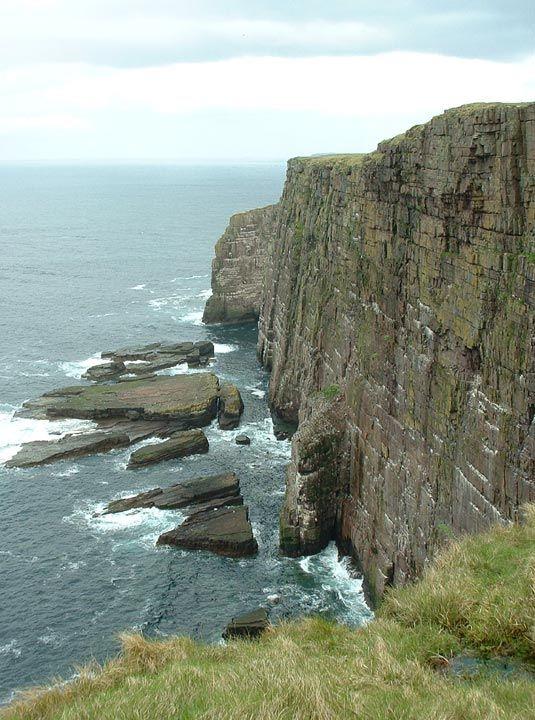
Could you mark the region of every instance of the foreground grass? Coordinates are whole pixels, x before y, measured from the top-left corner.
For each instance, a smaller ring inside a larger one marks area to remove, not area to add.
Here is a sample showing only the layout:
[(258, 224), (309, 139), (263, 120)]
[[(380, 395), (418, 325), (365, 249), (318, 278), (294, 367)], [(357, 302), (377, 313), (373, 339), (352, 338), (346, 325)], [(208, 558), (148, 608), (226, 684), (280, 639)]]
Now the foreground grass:
[(535, 664), (535, 508), (529, 508), (526, 525), (498, 529), (454, 543), (437, 560), (419, 584), (389, 593), (374, 622), (357, 631), (315, 617), (278, 626), (259, 641), (233, 642), (226, 646), (207, 646), (179, 637), (153, 643), (135, 635), (124, 635), (122, 655), (103, 667), (85, 667), (76, 681), (43, 692), (35, 691), (8, 708), (0, 717), (6, 719), (109, 720), (343, 720), (351, 718), (362, 720), (511, 720), (535, 718), (535, 683), (528, 680), (502, 680), (488, 676), (465, 681), (444, 676), (436, 671), (437, 662), (463, 650), (482, 655), (509, 655)]

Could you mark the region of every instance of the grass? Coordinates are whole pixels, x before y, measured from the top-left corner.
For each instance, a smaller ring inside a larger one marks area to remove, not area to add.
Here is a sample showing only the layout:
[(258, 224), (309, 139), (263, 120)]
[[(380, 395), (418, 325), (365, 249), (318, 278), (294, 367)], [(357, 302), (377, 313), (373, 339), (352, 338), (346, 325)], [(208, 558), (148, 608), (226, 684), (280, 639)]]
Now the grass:
[(179, 636), (154, 643), (134, 634), (122, 636), (123, 654), (103, 667), (83, 668), (75, 682), (28, 694), (0, 715), (5, 720), (113, 720), (347, 720), (513, 720), (535, 718), (535, 683), (526, 679), (502, 680), (487, 675), (465, 680), (443, 676), (434, 669), (437, 660), (462, 651), (483, 655), (504, 654), (535, 663), (535, 507), (530, 507), (525, 525), (495, 528), (485, 534), (454, 541), (431, 566), (423, 580), (407, 588), (392, 590), (386, 597), (375, 620), (357, 631), (317, 617), (279, 625), (258, 641), (235, 641), (225, 646), (207, 646)]

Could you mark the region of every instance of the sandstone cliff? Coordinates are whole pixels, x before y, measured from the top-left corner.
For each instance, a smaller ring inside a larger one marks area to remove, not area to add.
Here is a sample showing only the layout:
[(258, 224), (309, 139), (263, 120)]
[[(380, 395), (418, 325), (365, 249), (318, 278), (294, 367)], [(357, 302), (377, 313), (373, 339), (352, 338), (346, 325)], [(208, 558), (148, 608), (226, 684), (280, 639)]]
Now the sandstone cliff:
[[(270, 404), (283, 418), (300, 420), (294, 440), (281, 525), (282, 550), (294, 554), (318, 551), (331, 537), (348, 545), (361, 562), (372, 587), (379, 595), (388, 582), (401, 583), (418, 574), (444, 534), (480, 530), (493, 521), (514, 519), (522, 502), (535, 499), (534, 353), (535, 297), (535, 104), (462, 106), (384, 143), (371, 155), (298, 158), (290, 161), (281, 203), (255, 222), (268, 230), (255, 234), (263, 292), (260, 304), (259, 357), (271, 369)], [(214, 264), (214, 295), (226, 275)], [(247, 278), (251, 260), (248, 256), (243, 272)]]
[(257, 321), (259, 316), (264, 282), (264, 271), (269, 254), (270, 238), (275, 211), (275, 205), (237, 214), (231, 217), (229, 225), (217, 244), (215, 250), (216, 254), (212, 264), (212, 295), (207, 301), (203, 316), (203, 322), (208, 323)]

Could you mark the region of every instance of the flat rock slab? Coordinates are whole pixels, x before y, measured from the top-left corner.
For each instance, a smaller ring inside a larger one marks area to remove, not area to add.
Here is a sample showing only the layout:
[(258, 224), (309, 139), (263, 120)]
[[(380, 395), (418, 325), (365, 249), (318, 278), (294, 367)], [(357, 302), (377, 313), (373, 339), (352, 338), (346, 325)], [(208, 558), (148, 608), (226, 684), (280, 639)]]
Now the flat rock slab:
[(258, 551), (257, 541), (254, 537), (246, 506), (226, 507), (193, 515), (186, 519), (183, 524), (174, 529), (164, 533), (158, 538), (157, 545), (173, 545), (184, 549), (197, 550), (206, 550), (216, 554), (231, 557), (242, 557), (255, 555)]
[(228, 383), (221, 385), (220, 394), (220, 401), (218, 415), (218, 423), (220, 428), (226, 430), (235, 429), (239, 424), (244, 407), (240, 393), (236, 385)]
[(129, 460), (128, 467), (135, 468), (157, 463), (162, 461), (189, 456), (189, 455), (207, 453), (209, 448), (208, 441), (203, 431), (199, 429), (193, 429), (174, 433), (169, 439), (162, 442), (145, 446), (132, 453)]
[(41, 398), (25, 403), (18, 415), (28, 417), (99, 419), (112, 418), (125, 418), (131, 420), (173, 420), (179, 423), (182, 429), (207, 425), (216, 415), (218, 407), (219, 385), (217, 377), (212, 373), (196, 373), (191, 375), (165, 376), (108, 385), (79, 386), (63, 388), (44, 394)]
[[(219, 475), (208, 476), (191, 479), (171, 486), (167, 488), (156, 488), (140, 494), (110, 502), (102, 514), (124, 512), (132, 509), (156, 507), (162, 509), (177, 509), (201, 503), (207, 503), (216, 499), (223, 499), (240, 498), (240, 505), (242, 501), (239, 492), (239, 480), (233, 472)], [(224, 504), (238, 504), (232, 502)]]
[(82, 456), (109, 451), (116, 448), (128, 446), (131, 442), (129, 435), (125, 433), (115, 432), (94, 432), (86, 434), (67, 435), (57, 440), (47, 441), (37, 441), (24, 444), (17, 454), (5, 463), (5, 467), (30, 467)]
[(270, 625), (268, 617), (268, 611), (264, 608), (255, 609), (257, 610), (242, 614), (232, 619), (223, 632), (223, 638), (228, 639), (242, 637), (250, 638), (257, 637), (268, 629)]

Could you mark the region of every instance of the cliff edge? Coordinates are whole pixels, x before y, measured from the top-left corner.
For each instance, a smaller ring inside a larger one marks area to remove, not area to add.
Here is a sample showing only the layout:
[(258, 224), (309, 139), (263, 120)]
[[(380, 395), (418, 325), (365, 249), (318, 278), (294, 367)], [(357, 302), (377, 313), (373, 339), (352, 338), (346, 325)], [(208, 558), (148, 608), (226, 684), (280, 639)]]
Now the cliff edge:
[[(535, 500), (535, 339), (535, 103), (462, 106), (384, 143), (372, 154), (291, 159), (281, 202), (255, 216), (256, 277), (255, 298), (260, 287), (259, 314), (259, 358), (271, 371), (269, 401), (274, 410), (288, 420), (298, 420), (281, 521), (281, 548), (291, 554), (315, 552), (333, 538), (349, 547), (362, 564), (373, 591), (380, 595), (388, 583), (403, 583), (419, 574), (443, 538), (452, 533), (480, 531), (493, 522), (514, 520), (522, 503)], [(251, 254), (242, 262), (231, 235), (232, 273), (250, 283)], [(214, 262), (214, 297), (226, 275)], [(227, 295), (223, 320), (234, 317), (231, 296)], [(216, 258), (225, 255), (223, 235)]]

